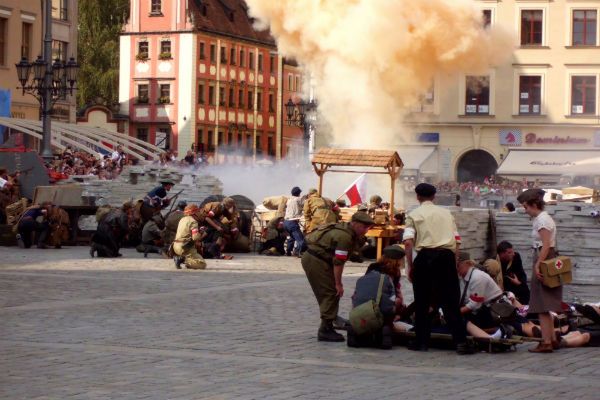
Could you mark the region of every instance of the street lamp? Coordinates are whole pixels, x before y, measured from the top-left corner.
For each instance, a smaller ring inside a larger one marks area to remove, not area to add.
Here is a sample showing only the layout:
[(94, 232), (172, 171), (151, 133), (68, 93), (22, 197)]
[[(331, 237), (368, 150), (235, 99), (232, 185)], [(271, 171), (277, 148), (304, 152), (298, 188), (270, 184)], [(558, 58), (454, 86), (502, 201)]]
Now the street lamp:
[(316, 102), (312, 100), (308, 103), (301, 100), (296, 103), (290, 98), (285, 105), (288, 126), (296, 126), (303, 129), (303, 140), (306, 154), (308, 154), (310, 138), (310, 130), (312, 126), (311, 119), (309, 114), (316, 110), (317, 106)]
[[(73, 56), (64, 64), (58, 57), (52, 64), (52, 17), (51, 12), (52, 0), (45, 0), (45, 30), (43, 56), (38, 56), (34, 62), (29, 62), (24, 56), (16, 66), (17, 74), (23, 94), (27, 93), (33, 95), (41, 105), (41, 112), (43, 131), (40, 155), (46, 161), (52, 160), (53, 156), (51, 141), (51, 121), (50, 116), (53, 104), (68, 93), (72, 96), (79, 67)], [(32, 69), (33, 75), (30, 80)]]

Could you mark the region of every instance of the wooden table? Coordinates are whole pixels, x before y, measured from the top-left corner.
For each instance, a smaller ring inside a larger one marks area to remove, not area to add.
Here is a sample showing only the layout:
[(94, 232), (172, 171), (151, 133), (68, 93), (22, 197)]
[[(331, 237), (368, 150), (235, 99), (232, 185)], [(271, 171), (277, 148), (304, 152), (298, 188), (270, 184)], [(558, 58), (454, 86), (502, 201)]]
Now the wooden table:
[(396, 225), (394, 226), (390, 225), (385, 226), (375, 226), (370, 229), (365, 235), (365, 237), (372, 238), (376, 238), (377, 248), (377, 260), (381, 257), (383, 249), (388, 245), (391, 239), (397, 236), (399, 230), (403, 230), (404, 226)]

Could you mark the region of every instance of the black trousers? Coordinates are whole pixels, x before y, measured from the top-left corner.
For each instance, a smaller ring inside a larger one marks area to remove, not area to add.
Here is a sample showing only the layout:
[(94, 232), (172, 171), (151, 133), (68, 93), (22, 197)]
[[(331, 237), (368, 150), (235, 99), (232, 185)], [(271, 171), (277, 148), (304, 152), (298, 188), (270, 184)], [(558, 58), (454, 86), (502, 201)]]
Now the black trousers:
[(442, 308), (445, 320), (452, 335), (455, 344), (463, 343), (467, 340), (465, 326), (460, 313), (460, 292), (455, 255), (451, 250), (441, 249), (421, 249), (413, 263), (413, 287), (415, 303), (415, 329), (418, 344), (427, 346), (429, 342), (431, 329), (429, 315), (429, 306)]

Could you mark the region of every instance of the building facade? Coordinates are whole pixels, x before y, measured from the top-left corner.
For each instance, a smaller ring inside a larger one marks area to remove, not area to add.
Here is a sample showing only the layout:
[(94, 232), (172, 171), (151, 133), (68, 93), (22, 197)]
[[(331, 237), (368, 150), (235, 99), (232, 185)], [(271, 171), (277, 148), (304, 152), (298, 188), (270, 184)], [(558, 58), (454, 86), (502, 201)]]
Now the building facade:
[[(600, 1), (570, 0), (475, 0), (484, 15), (484, 24), (500, 25), (513, 31), (516, 39), (515, 48), (511, 61), (480, 76), (459, 75), (435, 79), (432, 91), (424, 96), (423, 100), (406, 119), (406, 128), (414, 142), (433, 146), (436, 150), (429, 159), (419, 160), (434, 165), (420, 179), (443, 180), (480, 181), (495, 173), (500, 164), (512, 162), (508, 154), (528, 150), (547, 150), (549, 166), (557, 150), (571, 162), (576, 162), (581, 150), (598, 150), (600, 156), (600, 115), (598, 106), (600, 77), (600, 42), (598, 24)], [(511, 168), (510, 178), (536, 178), (524, 163), (520, 173), (515, 172), (520, 168)], [(558, 172), (547, 171), (552, 175)]]
[[(40, 0), (1, 0), (0, 5), (0, 89), (9, 90), (11, 100), (10, 113), (12, 117), (17, 118), (38, 120), (40, 105), (34, 97), (28, 94), (23, 95), (17, 77), (15, 65), (25, 56), (31, 63), (42, 53), (43, 41), (43, 18)], [(52, 48), (52, 59), (60, 58), (64, 63), (71, 57), (77, 57), (77, 0), (52, 0), (52, 15), (53, 19), (52, 30), (53, 39)], [(76, 109), (75, 96), (67, 96), (56, 101), (53, 110), (53, 118), (74, 123)]]
[(290, 99), (295, 103), (306, 99), (305, 91), (303, 87), (303, 79), (305, 75), (305, 71), (293, 60), (283, 59), (283, 69), (281, 90), (282, 94), (283, 114), (284, 121), (282, 129), (282, 157), (291, 160), (300, 160), (305, 159), (305, 150), (308, 145), (304, 136), (304, 132), (303, 128), (298, 126), (294, 123), (290, 123), (285, 106)]
[(129, 134), (150, 142), (162, 148), (175, 150), (181, 158), (190, 149), (202, 152), (211, 163), (242, 162), (267, 158), (277, 159), (282, 157), (281, 97), (282, 61), (276, 51), (275, 43), (268, 33), (254, 30), (253, 21), (248, 15), (245, 2), (241, 0), (131, 0), (130, 19), (121, 37), (120, 46), (120, 87), (119, 98), (122, 113), (130, 116)]

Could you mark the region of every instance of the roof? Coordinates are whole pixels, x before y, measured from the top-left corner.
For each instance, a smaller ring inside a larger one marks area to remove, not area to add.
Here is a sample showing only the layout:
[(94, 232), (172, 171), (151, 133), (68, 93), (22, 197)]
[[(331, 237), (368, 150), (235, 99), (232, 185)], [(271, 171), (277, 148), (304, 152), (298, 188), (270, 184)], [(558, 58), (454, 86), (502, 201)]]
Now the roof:
[(517, 175), (524, 176), (547, 175), (553, 175), (557, 176), (570, 174), (581, 175), (597, 175), (600, 170), (600, 149), (598, 150), (510, 150), (497, 171), (497, 174), (506, 176)]
[(193, 4), (194, 11), (194, 20), (196, 29), (213, 33), (221, 34), (262, 43), (268, 46), (276, 46), (275, 41), (268, 30), (260, 31), (253, 29), (254, 19), (248, 15), (248, 8), (244, 0), (194, 0)]
[(350, 166), (379, 167), (387, 168), (393, 166), (402, 167), (403, 163), (396, 151), (390, 150), (359, 150), (343, 149), (321, 148), (318, 152), (313, 155), (312, 164), (324, 164), (328, 166)]

